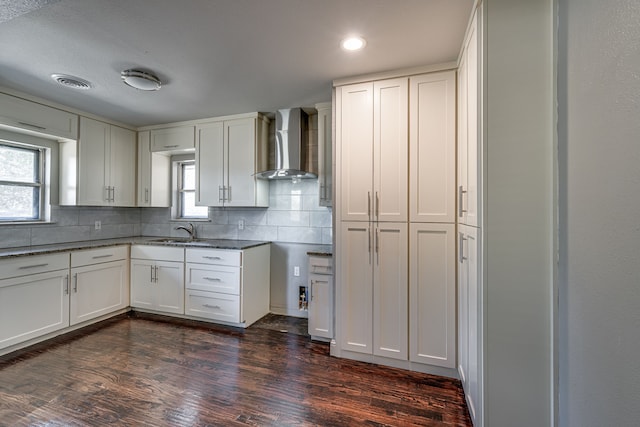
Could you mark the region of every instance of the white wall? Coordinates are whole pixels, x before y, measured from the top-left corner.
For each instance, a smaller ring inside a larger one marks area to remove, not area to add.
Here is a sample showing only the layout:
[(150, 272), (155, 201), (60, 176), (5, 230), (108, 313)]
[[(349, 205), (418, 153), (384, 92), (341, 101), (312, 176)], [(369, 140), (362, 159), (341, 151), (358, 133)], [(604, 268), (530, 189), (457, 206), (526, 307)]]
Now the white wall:
[(561, 426), (640, 426), (640, 3), (636, 0), (560, 0), (559, 105), (561, 268), (559, 310), (559, 417)]
[(554, 143), (553, 0), (485, 0), (485, 64), (486, 82), (484, 98), (485, 156), (484, 274), (485, 294), (485, 427), (539, 427), (551, 424), (553, 388), (552, 371), (552, 318), (554, 231)]

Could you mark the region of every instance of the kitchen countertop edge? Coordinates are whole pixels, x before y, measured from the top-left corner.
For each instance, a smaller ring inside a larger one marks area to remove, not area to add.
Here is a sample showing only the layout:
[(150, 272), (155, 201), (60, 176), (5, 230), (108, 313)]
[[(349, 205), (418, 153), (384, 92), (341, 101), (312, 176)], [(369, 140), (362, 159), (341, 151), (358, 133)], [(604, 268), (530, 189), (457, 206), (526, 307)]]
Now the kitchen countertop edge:
[(111, 246), (140, 244), (144, 245), (167, 246), (206, 249), (215, 249), (242, 250), (272, 243), (268, 241), (237, 240), (227, 239), (200, 239), (199, 242), (211, 244), (204, 244), (200, 243), (196, 246), (190, 246), (187, 241), (158, 242), (161, 239), (173, 239), (169, 237), (156, 237), (130, 237), (124, 238), (102, 239), (54, 244), (26, 246), (0, 249), (0, 259), (5, 259), (13, 257), (36, 255), (40, 255), (77, 250), (92, 249)]

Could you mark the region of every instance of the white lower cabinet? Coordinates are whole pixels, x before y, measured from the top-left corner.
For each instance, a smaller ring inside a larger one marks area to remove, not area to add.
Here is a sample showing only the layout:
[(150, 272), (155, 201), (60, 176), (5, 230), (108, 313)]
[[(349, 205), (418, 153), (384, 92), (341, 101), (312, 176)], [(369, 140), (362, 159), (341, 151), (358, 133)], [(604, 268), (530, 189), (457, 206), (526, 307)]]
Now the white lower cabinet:
[(407, 276), (408, 260), (407, 223), (386, 223), (342, 222), (341, 244), (343, 249), (341, 276), (342, 284), (342, 324), (341, 347), (345, 350), (402, 360), (408, 360), (408, 322), (407, 317), (408, 295), (408, 280)]
[(458, 322), (459, 326), (458, 339), (458, 372), (465, 391), (471, 418), (476, 423), (480, 418), (482, 392), (480, 385), (482, 381), (481, 366), (482, 331), (480, 325), (482, 325), (482, 304), (479, 284), (480, 276), (480, 230), (473, 226), (459, 225), (458, 234), (458, 281), (459, 285), (458, 302)]
[(410, 361), (455, 369), (456, 357), (456, 301), (455, 228), (455, 224), (421, 223), (411, 223), (410, 227), (409, 258), (409, 289)]
[(186, 315), (247, 327), (269, 312), (270, 290), (270, 245), (262, 245), (242, 250), (186, 248), (185, 312)]
[(73, 252), (71, 256), (71, 271), (72, 283), (70, 293), (70, 326), (125, 308), (129, 306), (129, 249), (128, 245)]
[(184, 249), (176, 247), (158, 247), (146, 245), (133, 245), (131, 249), (131, 307), (166, 313), (184, 314)]
[(333, 339), (333, 319), (334, 315), (333, 306), (333, 276), (332, 257), (328, 256), (312, 256), (309, 256), (309, 293), (308, 316), (308, 332), (312, 339), (316, 339), (320, 338), (329, 339)]
[[(47, 264), (55, 268), (63, 268), (52, 271), (26, 275), (0, 280), (0, 350), (65, 328), (69, 326), (69, 253), (46, 256), (28, 257), (33, 266)], [(0, 265), (0, 277), (7, 277), (3, 261)], [(33, 268), (47, 268), (43, 266)]]

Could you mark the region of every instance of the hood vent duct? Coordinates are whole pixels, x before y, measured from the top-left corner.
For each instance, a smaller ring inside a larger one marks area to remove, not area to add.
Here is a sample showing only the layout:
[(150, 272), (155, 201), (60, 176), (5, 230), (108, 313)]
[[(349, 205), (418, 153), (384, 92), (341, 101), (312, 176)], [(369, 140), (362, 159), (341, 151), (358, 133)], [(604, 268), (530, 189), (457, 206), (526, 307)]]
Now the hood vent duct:
[(308, 134), (307, 130), (308, 118), (307, 114), (300, 108), (290, 108), (276, 111), (275, 145), (274, 149), (275, 161), (275, 168), (270, 170), (258, 173), (256, 176), (263, 179), (270, 179), (317, 178), (317, 175), (309, 171), (308, 156), (307, 150), (308, 146)]

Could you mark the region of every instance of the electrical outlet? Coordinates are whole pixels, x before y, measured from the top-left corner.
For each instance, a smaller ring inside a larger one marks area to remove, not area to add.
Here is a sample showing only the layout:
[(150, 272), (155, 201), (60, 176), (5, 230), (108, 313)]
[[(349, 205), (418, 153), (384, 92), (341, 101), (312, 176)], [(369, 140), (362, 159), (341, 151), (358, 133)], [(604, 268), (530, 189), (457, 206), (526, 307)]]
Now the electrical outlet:
[(299, 266), (294, 266), (294, 276), (298, 277), (299, 275), (300, 277), (300, 270)]
[(95, 221), (95, 230), (101, 230), (101, 221)]
[(240, 219), (238, 222), (238, 229), (240, 230), (244, 230), (245, 223), (243, 219)]

